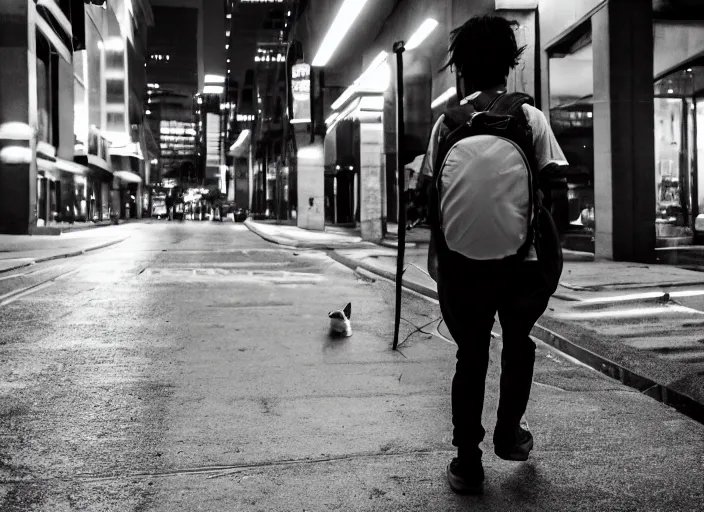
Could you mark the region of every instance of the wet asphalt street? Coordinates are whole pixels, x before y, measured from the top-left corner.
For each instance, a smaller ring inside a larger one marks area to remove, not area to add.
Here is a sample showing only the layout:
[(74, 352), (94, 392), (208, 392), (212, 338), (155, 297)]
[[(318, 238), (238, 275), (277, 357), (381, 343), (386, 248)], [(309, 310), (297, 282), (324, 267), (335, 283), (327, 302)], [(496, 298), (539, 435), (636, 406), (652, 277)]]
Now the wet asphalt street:
[[(130, 236), (125, 242), (87, 255), (38, 265), (1, 277), (0, 297), (21, 281), (26, 287), (51, 277), (50, 281), (0, 304), (0, 511), (94, 511), (483, 510), (701, 510), (703, 499), (704, 427), (634, 391), (539, 346), (529, 419), (538, 436), (532, 461), (518, 465), (497, 460), (485, 440), (487, 487), (485, 498), (459, 498), (449, 491), (442, 472), (452, 455), (449, 392), (455, 349), (437, 337), (415, 334), (398, 353), (389, 351), (393, 329), (393, 287), (380, 281), (373, 282), (340, 265), (319, 251), (295, 251), (264, 242), (240, 224), (156, 222), (112, 228)], [(440, 316), (435, 303), (408, 294), (404, 301), (403, 336)], [(329, 339), (327, 313), (351, 300), (353, 337), (342, 340)], [(492, 344), (491, 377), (487, 385), (487, 422), (492, 419), (497, 389), (498, 342)]]

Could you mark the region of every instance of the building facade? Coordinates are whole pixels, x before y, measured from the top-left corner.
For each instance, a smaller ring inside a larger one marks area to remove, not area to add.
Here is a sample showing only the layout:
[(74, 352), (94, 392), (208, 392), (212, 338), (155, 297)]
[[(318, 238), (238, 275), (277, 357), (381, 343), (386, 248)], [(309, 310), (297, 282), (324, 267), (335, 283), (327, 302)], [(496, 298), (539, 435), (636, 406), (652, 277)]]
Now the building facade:
[[(598, 258), (651, 262), (673, 245), (699, 243), (704, 232), (702, 169), (702, 61), (704, 57), (704, 10), (701, 2), (688, 0), (494, 0), (425, 2), (414, 0), (367, 3), (338, 48), (324, 66), (315, 67), (314, 58), (343, 1), (329, 2), (327, 10), (310, 0), (306, 28), (296, 28), (293, 37), (301, 40), (307, 62), (313, 62), (314, 77), (322, 77), (321, 95), (313, 97), (315, 112), (310, 130), (324, 139), (323, 160), (315, 163), (314, 177), (298, 187), (316, 187), (303, 193), (335, 206), (313, 213), (330, 223), (355, 216), (364, 237), (373, 241), (383, 235), (385, 220), (395, 220), (397, 207), (395, 59), (391, 51), (394, 41), (409, 41), (417, 33), (424, 33), (420, 44), (404, 52), (405, 135), (401, 165), (416, 168), (433, 125), (444, 109), (457, 104), (456, 78), (450, 70), (441, 71), (451, 31), (472, 16), (495, 13), (520, 22), (516, 39), (528, 47), (520, 64), (509, 77), (508, 89), (530, 93), (549, 119), (571, 165), (566, 173), (569, 200), (557, 211), (567, 247), (595, 252)], [(305, 228), (322, 222), (298, 223)]]
[(152, 20), (149, 5), (142, 0), (119, 0), (100, 6), (77, 0), (8, 0), (0, 4), (0, 50), (4, 64), (0, 73), (0, 223), (0, 232), (20, 234), (50, 232), (65, 222), (109, 220), (113, 216), (140, 216), (141, 185), (146, 171), (144, 163), (145, 144), (140, 83), (144, 74), (143, 48), (146, 25)]

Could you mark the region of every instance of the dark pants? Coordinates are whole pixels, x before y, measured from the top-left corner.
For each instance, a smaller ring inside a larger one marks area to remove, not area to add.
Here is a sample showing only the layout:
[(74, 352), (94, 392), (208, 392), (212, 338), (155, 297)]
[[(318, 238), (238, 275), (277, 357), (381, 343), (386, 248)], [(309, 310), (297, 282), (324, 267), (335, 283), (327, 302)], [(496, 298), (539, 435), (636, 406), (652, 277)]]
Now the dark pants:
[(459, 256), (441, 267), (438, 282), (438, 291), (443, 318), (458, 347), (456, 370), (452, 385), (453, 445), (457, 446), (460, 456), (481, 456), (479, 445), (486, 434), (482, 424), (482, 415), (492, 327), (497, 311), (502, 328), (503, 347), (501, 361), (500, 396), (495, 433), (513, 432), (525, 412), (531, 388), (535, 355), (535, 344), (528, 335), (546, 308), (550, 296), (543, 290), (543, 279), (538, 270), (536, 262), (520, 262), (506, 265), (476, 264)]

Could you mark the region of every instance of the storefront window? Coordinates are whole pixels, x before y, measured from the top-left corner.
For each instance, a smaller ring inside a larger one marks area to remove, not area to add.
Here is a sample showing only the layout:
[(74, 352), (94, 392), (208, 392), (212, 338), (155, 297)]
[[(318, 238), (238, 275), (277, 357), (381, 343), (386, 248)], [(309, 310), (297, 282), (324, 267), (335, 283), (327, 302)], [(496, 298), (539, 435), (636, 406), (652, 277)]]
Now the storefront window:
[(668, 75), (657, 81), (654, 86), (654, 138), (656, 194), (656, 233), (659, 238), (693, 237), (697, 219), (704, 206), (704, 190), (701, 185), (704, 179), (699, 162), (702, 156), (699, 129), (703, 124), (701, 104), (704, 91), (704, 66), (681, 69)]
[(51, 110), (52, 106), (51, 97), (51, 46), (44, 36), (39, 32), (37, 32), (36, 39), (36, 54), (37, 58), (36, 62), (37, 76), (37, 105), (38, 139), (41, 141), (51, 143), (51, 123), (52, 119)]
[(593, 122), (593, 54), (591, 41), (587, 40), (575, 44), (569, 52), (551, 55), (549, 63), (550, 111), (550, 122), (556, 137), (569, 163), (569, 167), (565, 174), (568, 188), (568, 203), (556, 217), (563, 235), (563, 242), (565, 247), (576, 250), (593, 252), (595, 223), (594, 206), (594, 145)]

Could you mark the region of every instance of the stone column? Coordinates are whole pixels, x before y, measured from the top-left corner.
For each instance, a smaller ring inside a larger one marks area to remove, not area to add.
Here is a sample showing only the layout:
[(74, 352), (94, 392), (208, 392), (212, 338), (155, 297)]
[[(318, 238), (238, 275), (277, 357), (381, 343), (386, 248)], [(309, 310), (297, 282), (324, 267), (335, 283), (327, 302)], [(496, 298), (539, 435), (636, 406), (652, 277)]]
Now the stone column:
[(624, 261), (653, 262), (655, 257), (655, 206), (653, 71), (653, 16), (651, 3), (638, 0), (611, 0), (592, 17), (592, 34), (594, 61), (594, 117), (596, 241), (596, 257)]
[(294, 128), (298, 149), (297, 157), (298, 193), (297, 227), (314, 230), (324, 230), (325, 225), (324, 192), (324, 153), (322, 137), (317, 136), (314, 144), (310, 144), (310, 135), (307, 129)]
[(382, 159), (384, 158), (383, 149), (384, 140), (383, 133), (383, 125), (377, 122), (371, 123), (360, 122), (360, 181), (361, 185), (360, 196), (360, 207), (361, 235), (363, 240), (378, 242), (383, 238), (382, 221), (382, 170), (384, 166)]

